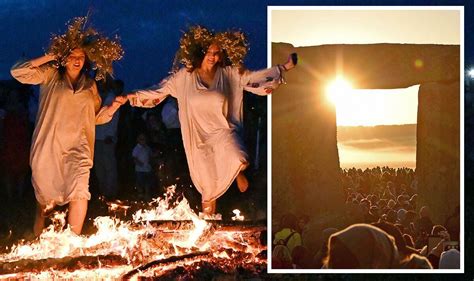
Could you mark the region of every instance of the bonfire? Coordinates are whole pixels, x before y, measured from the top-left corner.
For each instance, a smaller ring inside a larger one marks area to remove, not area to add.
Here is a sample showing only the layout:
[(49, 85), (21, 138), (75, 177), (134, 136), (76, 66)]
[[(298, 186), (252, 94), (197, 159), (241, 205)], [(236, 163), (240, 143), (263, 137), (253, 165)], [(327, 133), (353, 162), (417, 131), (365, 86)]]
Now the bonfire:
[[(95, 217), (94, 224), (97, 229), (96, 233), (88, 236), (74, 234), (66, 224), (65, 213), (55, 213), (50, 224), (36, 240), (28, 242), (24, 241), (11, 247), (7, 253), (0, 255), (0, 279), (50, 280), (55, 279), (84, 280), (92, 279), (96, 280), (152, 278), (191, 280), (209, 279), (218, 274), (242, 275), (246, 277), (254, 277), (266, 273), (266, 245), (260, 242), (265, 229), (265, 225), (257, 225), (247, 222), (239, 210), (234, 210), (235, 215), (230, 222), (222, 221), (219, 215), (202, 218), (193, 211), (184, 197), (180, 200), (172, 202), (175, 186), (170, 186), (162, 198), (155, 199), (149, 204), (150, 208), (137, 210), (130, 221), (124, 221), (112, 216)], [(109, 211), (115, 211), (119, 209), (126, 210), (131, 208), (119, 201), (109, 203)]]

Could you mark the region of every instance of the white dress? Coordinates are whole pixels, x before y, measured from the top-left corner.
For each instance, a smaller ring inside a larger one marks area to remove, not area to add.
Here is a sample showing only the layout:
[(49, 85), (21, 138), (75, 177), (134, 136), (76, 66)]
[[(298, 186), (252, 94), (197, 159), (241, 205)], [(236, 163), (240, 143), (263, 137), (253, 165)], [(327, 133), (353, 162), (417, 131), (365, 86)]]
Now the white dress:
[(14, 65), (11, 70), (12, 76), (21, 83), (28, 84), (40, 85), (40, 96), (39, 105), (30, 153), (30, 163), (32, 170), (32, 182), (38, 202), (43, 205), (52, 204), (62, 205), (75, 200), (90, 199), (89, 186), (89, 176), (93, 161), (95, 125), (108, 122), (112, 118), (110, 108), (105, 107), (100, 110), (101, 100), (94, 80), (81, 75), (74, 90), (66, 75), (61, 76), (56, 69), (46, 64), (39, 67), (33, 67), (30, 62), (25, 62)]
[(136, 96), (130, 99), (131, 106), (152, 107), (159, 103), (169, 95), (178, 99), (179, 118), (184, 146), (191, 177), (194, 184), (202, 196), (202, 201), (207, 202), (215, 200), (225, 193), (243, 167), (247, 164), (247, 156), (238, 133), (242, 128), (243, 89), (259, 95), (266, 95), (272, 92), (281, 82), (281, 73), (278, 67), (271, 68), (254, 72), (246, 71), (242, 73), (235, 67), (218, 67), (213, 82), (208, 88), (202, 83), (196, 71), (189, 72), (184, 68), (165, 79), (157, 86), (150, 89), (136, 91)]

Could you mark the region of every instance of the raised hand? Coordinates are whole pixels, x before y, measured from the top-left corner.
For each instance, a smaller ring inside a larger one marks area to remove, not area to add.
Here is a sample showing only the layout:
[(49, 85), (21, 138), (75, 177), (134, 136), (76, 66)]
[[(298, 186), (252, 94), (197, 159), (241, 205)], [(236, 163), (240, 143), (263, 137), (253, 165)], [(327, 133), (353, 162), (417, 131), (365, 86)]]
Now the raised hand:
[(291, 53), (293, 54), (290, 54), (287, 61), (283, 66), (284, 67), (286, 71), (288, 71), (292, 69), (296, 66), (298, 58), (296, 53)]

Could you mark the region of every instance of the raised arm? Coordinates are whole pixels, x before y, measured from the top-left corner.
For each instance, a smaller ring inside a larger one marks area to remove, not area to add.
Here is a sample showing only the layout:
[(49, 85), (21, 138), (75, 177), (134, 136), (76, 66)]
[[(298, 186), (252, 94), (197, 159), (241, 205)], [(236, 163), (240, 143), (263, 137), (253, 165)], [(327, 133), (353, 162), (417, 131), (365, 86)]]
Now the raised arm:
[(183, 72), (179, 72), (169, 76), (161, 81), (158, 85), (153, 86), (147, 89), (137, 90), (127, 95), (129, 101), (132, 106), (139, 107), (152, 108), (160, 103), (169, 95), (176, 97), (177, 91), (177, 86), (179, 77), (182, 77)]
[(251, 92), (258, 95), (266, 95), (270, 94), (284, 81), (283, 77), (283, 73), (292, 69), (295, 67), (297, 58), (295, 53), (288, 57), (288, 61), (284, 64), (275, 66), (274, 67), (257, 71), (245, 71), (241, 74), (240, 81), (241, 85), (243, 86), (244, 90)]
[(45, 82), (46, 78), (46, 73), (50, 67), (46, 64), (51, 61), (52, 61), (56, 58), (51, 55), (45, 55), (29, 61), (23, 62), (19, 62), (14, 65), (11, 70), (11, 74), (15, 79), (24, 84), (31, 84), (35, 85), (40, 84)]

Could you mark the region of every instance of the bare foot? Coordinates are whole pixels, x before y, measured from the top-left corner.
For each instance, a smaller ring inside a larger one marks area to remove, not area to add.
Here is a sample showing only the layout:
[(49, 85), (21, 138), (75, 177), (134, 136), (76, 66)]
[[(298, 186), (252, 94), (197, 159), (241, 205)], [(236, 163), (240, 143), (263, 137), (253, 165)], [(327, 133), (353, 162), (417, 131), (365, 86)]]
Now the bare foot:
[(237, 186), (240, 191), (241, 192), (245, 192), (248, 188), (249, 184), (248, 180), (243, 172), (244, 171), (240, 171), (236, 179), (237, 183)]
[(215, 213), (216, 209), (216, 201), (214, 200), (215, 201), (206, 202), (202, 202), (202, 212), (206, 215), (213, 215)]
[(45, 226), (45, 216), (43, 215), (44, 211), (44, 207), (39, 204), (37, 204), (36, 214), (35, 217), (35, 221), (33, 227), (33, 233), (35, 237), (39, 237), (43, 230)]

